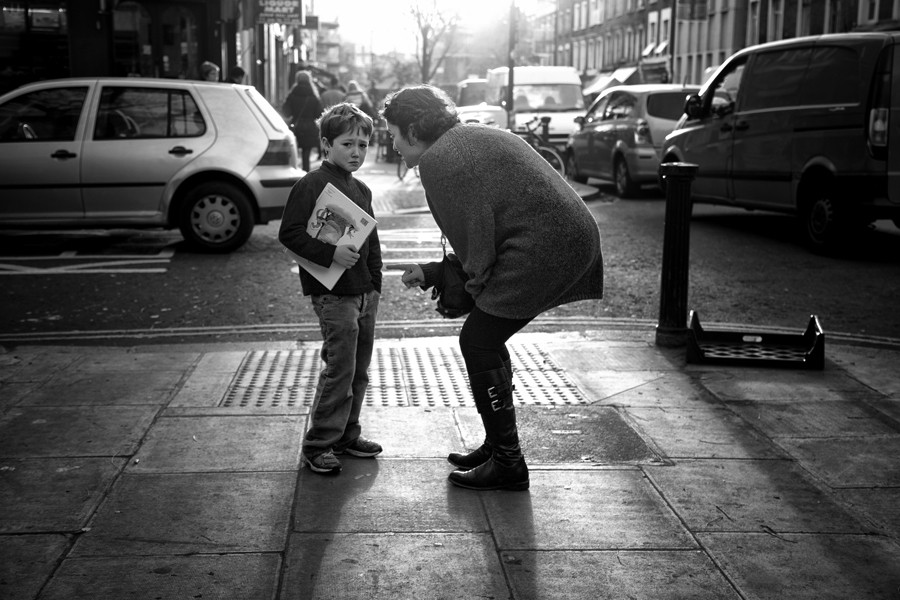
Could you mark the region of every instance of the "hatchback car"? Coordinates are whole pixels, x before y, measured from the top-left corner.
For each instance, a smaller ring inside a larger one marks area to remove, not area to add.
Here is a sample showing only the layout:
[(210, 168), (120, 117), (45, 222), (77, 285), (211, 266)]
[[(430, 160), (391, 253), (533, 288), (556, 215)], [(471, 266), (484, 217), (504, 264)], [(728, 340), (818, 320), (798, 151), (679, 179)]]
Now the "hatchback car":
[(683, 112), (686, 97), (699, 91), (699, 87), (670, 84), (641, 84), (608, 88), (595, 99), (585, 115), (576, 119), (578, 130), (569, 136), (566, 146), (567, 173), (576, 182), (585, 183), (589, 177), (613, 180), (620, 197), (634, 197), (643, 184), (657, 184), (662, 142), (672, 130)]
[(29, 84), (0, 96), (0, 228), (96, 228), (177, 227), (193, 249), (210, 252), (230, 252), (246, 243), (255, 225), (281, 218), (290, 188), (304, 173), (298, 167), (295, 140), (283, 118), (252, 86), (208, 82), (161, 79), (109, 78), (75, 78)]

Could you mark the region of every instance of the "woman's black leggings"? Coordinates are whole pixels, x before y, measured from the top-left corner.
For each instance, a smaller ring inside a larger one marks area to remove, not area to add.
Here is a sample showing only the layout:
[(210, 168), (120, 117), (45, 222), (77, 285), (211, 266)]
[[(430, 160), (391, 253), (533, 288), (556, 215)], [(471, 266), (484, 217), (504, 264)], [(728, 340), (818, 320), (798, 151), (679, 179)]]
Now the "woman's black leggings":
[(485, 313), (476, 307), (468, 316), (460, 332), (459, 339), (460, 349), (470, 375), (501, 368), (510, 358), (506, 343), (513, 335), (525, 327), (534, 318), (518, 319), (510, 319), (498, 317)]

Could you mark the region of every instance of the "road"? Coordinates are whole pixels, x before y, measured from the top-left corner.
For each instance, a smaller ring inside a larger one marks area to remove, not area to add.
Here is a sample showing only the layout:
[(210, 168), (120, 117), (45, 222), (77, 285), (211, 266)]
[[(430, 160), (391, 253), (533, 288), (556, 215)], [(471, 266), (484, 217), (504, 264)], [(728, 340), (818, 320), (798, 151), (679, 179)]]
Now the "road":
[[(120, 230), (34, 233), (0, 231), (0, 342), (12, 343), (136, 343), (318, 339), (317, 322), (307, 299), (301, 296), (295, 265), (281, 250), (276, 238), (279, 222), (257, 227), (248, 244), (229, 256), (194, 254), (184, 249), (178, 232)], [(689, 308), (697, 311), (703, 323), (729, 323), (801, 331), (815, 313), (826, 331), (863, 339), (900, 338), (900, 318), (895, 307), (900, 289), (900, 229), (882, 222), (843, 258), (813, 256), (797, 241), (791, 217), (718, 207), (696, 206), (692, 218)], [(609, 186), (592, 180), (600, 191), (585, 201), (602, 229), (606, 275), (605, 299), (562, 306), (542, 315), (533, 328), (573, 330), (636, 323), (651, 326), (657, 321), (665, 203), (658, 191), (648, 190), (635, 200), (615, 199)], [(374, 191), (376, 216), (387, 266), (380, 319), (384, 336), (450, 334), (461, 322), (442, 319), (433, 309), (429, 293), (404, 288), (391, 264), (440, 258), (440, 234), (424, 206), (424, 195), (413, 171), (400, 182), (395, 165), (369, 161), (358, 174)]]

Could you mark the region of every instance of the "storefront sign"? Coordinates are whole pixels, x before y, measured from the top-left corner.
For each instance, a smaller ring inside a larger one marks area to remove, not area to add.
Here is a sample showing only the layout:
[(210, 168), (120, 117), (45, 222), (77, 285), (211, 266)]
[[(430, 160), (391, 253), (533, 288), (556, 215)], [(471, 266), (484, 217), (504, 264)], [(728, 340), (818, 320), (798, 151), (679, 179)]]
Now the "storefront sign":
[(259, 11), (257, 20), (259, 24), (272, 24), (276, 23), (284, 25), (297, 26), (302, 26), (304, 21), (303, 14), (302, 0), (258, 0), (258, 5)]

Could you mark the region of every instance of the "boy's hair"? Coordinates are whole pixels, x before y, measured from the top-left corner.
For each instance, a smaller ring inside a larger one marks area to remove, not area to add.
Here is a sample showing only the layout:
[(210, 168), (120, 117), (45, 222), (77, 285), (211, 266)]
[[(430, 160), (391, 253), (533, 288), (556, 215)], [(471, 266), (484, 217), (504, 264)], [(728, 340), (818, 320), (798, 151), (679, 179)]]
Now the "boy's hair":
[(339, 136), (349, 131), (361, 130), (365, 136), (371, 136), (374, 129), (373, 119), (352, 103), (343, 102), (335, 105), (325, 110), (317, 121), (321, 137), (326, 138), (331, 144)]
[(460, 121), (454, 104), (447, 94), (440, 89), (430, 85), (418, 85), (402, 89), (387, 96), (380, 114), (387, 121), (398, 128), (404, 139), (409, 142), (409, 134), (412, 133), (419, 141), (434, 142)]

